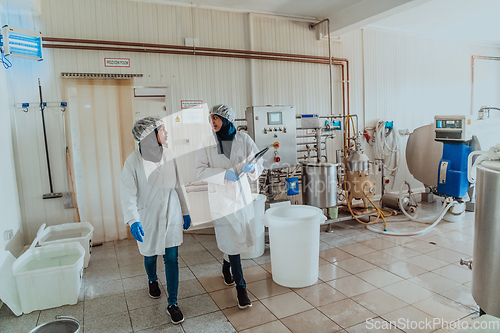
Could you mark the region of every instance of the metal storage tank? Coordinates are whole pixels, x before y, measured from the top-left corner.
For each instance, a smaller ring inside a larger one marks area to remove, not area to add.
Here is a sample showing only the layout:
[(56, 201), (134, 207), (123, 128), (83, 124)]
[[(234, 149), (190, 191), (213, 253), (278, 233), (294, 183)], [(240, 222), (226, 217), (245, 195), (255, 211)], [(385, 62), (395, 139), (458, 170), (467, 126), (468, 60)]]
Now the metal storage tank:
[(302, 163), (302, 192), (304, 204), (315, 206), (321, 208), (327, 208), (336, 206), (337, 202), (337, 170), (338, 164), (326, 163)]
[(477, 167), (476, 188), (476, 200), (475, 221), (474, 244), (472, 272), (472, 295), (475, 301), (485, 313), (496, 317), (500, 317), (500, 236), (500, 161), (484, 161)]

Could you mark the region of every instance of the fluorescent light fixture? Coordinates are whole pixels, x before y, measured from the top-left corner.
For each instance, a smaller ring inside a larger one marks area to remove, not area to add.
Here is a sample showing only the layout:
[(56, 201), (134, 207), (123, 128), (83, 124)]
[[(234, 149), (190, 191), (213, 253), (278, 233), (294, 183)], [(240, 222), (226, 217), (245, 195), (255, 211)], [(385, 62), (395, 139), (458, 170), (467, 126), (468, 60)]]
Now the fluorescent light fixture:
[(5, 56), (10, 56), (21, 57), (31, 59), (42, 60), (42, 36), (41, 32), (38, 32), (5, 25), (7, 26), (2, 27), (2, 33), (0, 37), (0, 47), (1, 45)]

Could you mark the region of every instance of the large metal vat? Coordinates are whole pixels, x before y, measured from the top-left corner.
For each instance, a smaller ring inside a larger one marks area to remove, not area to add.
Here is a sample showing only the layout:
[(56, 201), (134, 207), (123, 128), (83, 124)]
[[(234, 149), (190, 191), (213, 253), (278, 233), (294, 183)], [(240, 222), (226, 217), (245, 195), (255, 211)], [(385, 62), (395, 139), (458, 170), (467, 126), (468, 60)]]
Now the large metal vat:
[(353, 152), (347, 157), (346, 164), (346, 175), (347, 183), (346, 185), (348, 193), (347, 200), (351, 205), (353, 199), (359, 199), (363, 201), (363, 206), (368, 208), (370, 204), (369, 200), (375, 195), (376, 189), (375, 183), (370, 180), (369, 169), (369, 159), (365, 154), (358, 152)]
[(328, 163), (302, 163), (302, 197), (304, 205), (310, 205), (322, 208), (326, 208), (336, 206), (337, 202), (337, 168), (338, 164)]
[(472, 295), (475, 301), (485, 313), (496, 317), (500, 317), (500, 219), (500, 162), (496, 161), (484, 161), (477, 167), (476, 192), (475, 229), (473, 259)]

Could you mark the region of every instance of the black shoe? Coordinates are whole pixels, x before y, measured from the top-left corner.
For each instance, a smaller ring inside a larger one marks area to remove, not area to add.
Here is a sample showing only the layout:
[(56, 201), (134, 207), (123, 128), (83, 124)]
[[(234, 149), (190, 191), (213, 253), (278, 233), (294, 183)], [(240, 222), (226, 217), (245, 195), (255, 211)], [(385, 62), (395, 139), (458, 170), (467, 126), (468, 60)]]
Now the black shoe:
[(222, 276), (224, 280), (224, 284), (230, 286), (235, 285), (235, 283), (231, 274), (230, 269), (230, 264), (226, 261), (224, 259), (224, 262), (222, 266)]
[(252, 307), (252, 304), (247, 294), (246, 288), (242, 287), (237, 287), (237, 294), (238, 306), (241, 310), (242, 309), (249, 307)]
[(149, 295), (150, 297), (155, 299), (160, 298), (161, 294), (161, 291), (157, 281), (152, 281), (154, 282), (149, 282)]
[(180, 309), (177, 305), (169, 305), (167, 309), (169, 315), (170, 315), (172, 323), (175, 324), (179, 324), (183, 322), (184, 320), (183, 314), (182, 313)]

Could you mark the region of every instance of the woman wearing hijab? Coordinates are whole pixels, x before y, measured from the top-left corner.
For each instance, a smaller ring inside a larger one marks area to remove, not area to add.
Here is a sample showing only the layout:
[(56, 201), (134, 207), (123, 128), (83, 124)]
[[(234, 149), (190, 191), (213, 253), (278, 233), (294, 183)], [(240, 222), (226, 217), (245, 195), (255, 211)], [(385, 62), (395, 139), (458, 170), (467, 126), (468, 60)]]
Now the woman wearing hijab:
[(168, 297), (168, 306), (167, 310), (173, 324), (178, 324), (184, 321), (183, 315), (177, 304), (177, 298), (179, 279), (178, 254), (178, 247), (183, 241), (183, 226), (186, 231), (191, 224), (185, 192), (176, 163), (173, 151), (165, 147), (167, 138), (167, 133), (161, 120), (154, 117), (144, 117), (135, 123), (132, 130), (133, 137), (139, 143), (137, 148), (126, 160), (121, 176), (121, 201), (125, 224), (130, 225), (130, 230), (138, 245), (139, 251), (144, 257), (144, 263), (149, 282), (149, 296), (153, 298), (159, 298), (161, 293), (156, 272), (157, 266), (157, 256), (162, 255), (164, 260)]
[(224, 254), (224, 259), (222, 267), (222, 274), (226, 285), (236, 285), (238, 306), (241, 309), (252, 306), (247, 294), (245, 281), (243, 277), (240, 254), (248, 251), (254, 246), (255, 234), (249, 223), (255, 218), (252, 203), (253, 199), (248, 179), (255, 180), (259, 177), (263, 170), (262, 163), (248, 163), (258, 151), (257, 147), (252, 139), (245, 133), (236, 131), (234, 126), (235, 114), (231, 107), (222, 104), (214, 106), (210, 111), (209, 119), (213, 132), (200, 146), (197, 153), (195, 166), (197, 178), (208, 183), (208, 192), (210, 209), (214, 224), (218, 247)]

